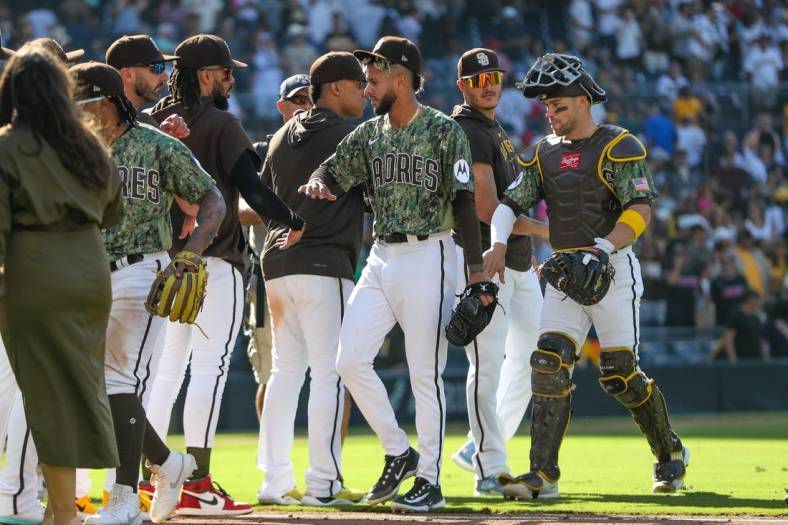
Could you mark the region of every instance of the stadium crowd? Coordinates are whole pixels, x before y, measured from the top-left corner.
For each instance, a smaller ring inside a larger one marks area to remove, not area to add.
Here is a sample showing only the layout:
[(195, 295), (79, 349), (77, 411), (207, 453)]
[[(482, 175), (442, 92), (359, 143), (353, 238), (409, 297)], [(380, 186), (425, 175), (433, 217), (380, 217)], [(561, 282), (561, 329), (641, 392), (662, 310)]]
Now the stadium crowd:
[[(108, 44), (123, 34), (150, 33), (165, 54), (172, 52), (179, 41), (200, 31), (223, 35), (235, 55), (251, 65), (247, 70), (236, 70), (236, 96), (230, 99), (232, 111), (240, 116), (253, 141), (273, 132), (281, 123), (276, 107), (280, 82), (289, 75), (305, 72), (314, 59), (327, 50), (370, 49), (381, 34), (402, 34), (420, 45), (424, 55), (427, 83), (423, 101), (447, 112), (462, 99), (454, 84), (457, 58), (464, 49), (483, 45), (499, 52), (509, 73), (497, 114), (518, 148), (525, 148), (548, 131), (540, 103), (524, 98), (515, 85), (529, 65), (546, 50), (576, 53), (607, 92), (611, 101), (594, 109), (598, 121), (616, 123), (636, 131), (649, 147), (651, 167), (661, 194), (652, 225), (637, 246), (646, 282), (642, 323), (667, 326), (726, 327), (742, 357), (762, 355), (756, 348), (768, 340), (772, 355), (788, 355), (788, 257), (786, 246), (788, 187), (784, 161), (788, 150), (788, 8), (778, 0), (573, 0), (569, 1), (365, 0), (82, 0), (13, 2), (0, 0), (0, 25), (8, 47), (14, 48), (31, 39), (50, 35), (69, 49), (85, 48), (87, 58), (102, 60)], [(540, 260), (550, 252), (545, 245), (535, 250)], [(544, 218), (544, 209), (536, 209), (537, 218)]]

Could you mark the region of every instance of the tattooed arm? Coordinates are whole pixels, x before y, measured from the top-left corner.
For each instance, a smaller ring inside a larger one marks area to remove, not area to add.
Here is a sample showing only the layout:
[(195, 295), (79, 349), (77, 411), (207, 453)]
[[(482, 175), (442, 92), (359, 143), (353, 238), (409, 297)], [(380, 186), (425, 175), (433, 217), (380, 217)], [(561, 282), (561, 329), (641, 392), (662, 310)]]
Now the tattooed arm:
[(184, 251), (189, 251), (201, 255), (213, 240), (225, 215), (226, 209), (225, 202), (221, 193), (214, 185), (205, 194), (199, 203), (199, 208), (196, 219), (198, 224), (192, 233), (190, 238), (184, 247)]

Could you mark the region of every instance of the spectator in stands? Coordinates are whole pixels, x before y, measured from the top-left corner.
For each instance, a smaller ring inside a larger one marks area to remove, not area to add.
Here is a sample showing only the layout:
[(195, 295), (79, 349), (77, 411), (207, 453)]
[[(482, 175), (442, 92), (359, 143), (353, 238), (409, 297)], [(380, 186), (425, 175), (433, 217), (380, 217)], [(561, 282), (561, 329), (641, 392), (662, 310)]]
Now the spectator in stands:
[(594, 0), (594, 2), (597, 18), (597, 45), (612, 53), (615, 47), (616, 41), (616, 33), (621, 23), (621, 19), (619, 16), (619, 9), (623, 0)]
[(689, 46), (695, 32), (695, 28), (693, 20), (694, 6), (692, 1), (684, 0), (679, 4), (677, 9), (674, 13), (669, 27), (672, 43), (672, 54), (683, 62), (687, 60), (689, 56)]
[(780, 49), (772, 43), (768, 33), (764, 32), (759, 35), (755, 44), (745, 56), (743, 66), (751, 85), (751, 96), (752, 102), (755, 107), (767, 110), (775, 109), (778, 98), (780, 73), (784, 68), (782, 56)]
[(722, 326), (730, 314), (738, 305), (744, 297), (748, 289), (746, 280), (737, 268), (735, 256), (724, 254), (722, 256), (720, 274), (711, 281), (711, 294), (715, 304), (716, 312), (716, 321), (718, 326)]
[(521, 69), (526, 60), (525, 50), (531, 43), (523, 23), (522, 16), (515, 7), (506, 5), (501, 11), (500, 16), (500, 21), (495, 30), (495, 36), (498, 40), (499, 44), (498, 51), (504, 54)]
[(765, 216), (763, 207), (760, 201), (756, 199), (752, 199), (749, 203), (747, 217), (744, 222), (745, 227), (755, 242), (764, 241), (769, 241), (776, 238), (777, 232), (775, 231), (776, 225), (767, 223)]
[(760, 358), (766, 361), (770, 359), (768, 344), (765, 339), (765, 327), (761, 310), (761, 295), (752, 290), (748, 290), (744, 295), (740, 304), (727, 318), (723, 335), (709, 356), (710, 361), (716, 360), (724, 352), (730, 362), (734, 363), (741, 359), (756, 359)]
[(351, 52), (360, 47), (355, 37), (348, 28), (343, 15), (340, 11), (335, 11), (332, 15), (332, 25), (323, 42), (323, 50), (327, 52), (330, 51), (344, 51)]
[(678, 61), (674, 60), (670, 64), (669, 70), (661, 75), (657, 81), (656, 90), (658, 95), (672, 106), (678, 94), (680, 88), (689, 84), (689, 82), (683, 73), (682, 66)]
[(738, 233), (736, 246), (734, 247), (733, 252), (737, 258), (737, 266), (740, 267), (750, 289), (760, 294), (767, 292), (769, 270), (768, 263), (762, 251), (754, 244), (752, 234), (746, 229), (741, 229)]
[(251, 63), (254, 73), (253, 91), (255, 104), (255, 114), (259, 117), (271, 117), (278, 114), (275, 109), (275, 104), (279, 94), (277, 89), (284, 77), (279, 60), (279, 55), (270, 34), (266, 32), (260, 32), (256, 39), (256, 48), (252, 57)]
[(639, 21), (636, 18), (633, 8), (625, 8), (616, 32), (616, 56), (619, 62), (628, 67), (639, 67), (640, 63), (641, 48), (643, 37)]
[(679, 125), (676, 128), (676, 146), (677, 150), (683, 150), (686, 154), (686, 162), (690, 169), (697, 172), (703, 159), (703, 153), (707, 141), (704, 130), (698, 124), (696, 120), (688, 116), (683, 118)]
[(669, 155), (673, 155), (675, 150), (676, 130), (674, 122), (667, 116), (658, 102), (654, 102), (651, 106), (651, 110), (643, 125), (643, 131), (652, 157), (656, 148)]
[(298, 24), (292, 24), (288, 30), (288, 35), (290, 42), (283, 48), (282, 55), (283, 64), (286, 70), (286, 74), (290, 76), (303, 71), (308, 71), (310, 66), (318, 56), (318, 52), (316, 48), (309, 43), (306, 38), (307, 31), (305, 26)]
[(689, 85), (682, 85), (678, 90), (676, 98), (673, 103), (673, 114), (674, 118), (677, 122), (681, 122), (688, 118), (696, 121), (700, 119), (703, 109), (703, 105), (700, 99), (692, 93)]
[(780, 297), (772, 306), (769, 313), (766, 330), (766, 338), (768, 342), (770, 351), (770, 356), (776, 358), (783, 358), (788, 357), (788, 300)]
[(570, 34), (572, 41), (573, 48), (581, 54), (585, 54), (585, 52), (593, 40), (594, 20), (589, 0), (571, 0), (569, 8), (569, 18)]
[(695, 321), (695, 298), (698, 291), (699, 281), (697, 276), (691, 274), (689, 270), (687, 248), (685, 241), (681, 240), (673, 244), (671, 253), (667, 258), (663, 267), (665, 271), (665, 297), (667, 308), (665, 324), (669, 326), (693, 326)]

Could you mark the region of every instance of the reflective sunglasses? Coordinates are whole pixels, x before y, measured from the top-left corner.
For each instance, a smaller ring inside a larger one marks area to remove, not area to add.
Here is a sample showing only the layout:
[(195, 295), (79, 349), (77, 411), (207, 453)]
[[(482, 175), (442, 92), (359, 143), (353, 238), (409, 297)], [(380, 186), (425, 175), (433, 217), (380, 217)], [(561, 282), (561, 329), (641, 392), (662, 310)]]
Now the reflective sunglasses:
[(306, 95), (294, 95), (286, 100), (298, 106), (303, 106), (311, 102), (310, 97)]
[(161, 61), (157, 62), (155, 62), (147, 65), (147, 66), (153, 74), (158, 75), (159, 75), (165, 72), (166, 67), (165, 62)]
[(477, 88), (482, 87), (488, 84), (494, 86), (502, 83), (504, 75), (502, 71), (491, 71), (487, 72), (483, 72), (475, 76), (464, 78), (462, 79), (466, 87), (471, 88)]

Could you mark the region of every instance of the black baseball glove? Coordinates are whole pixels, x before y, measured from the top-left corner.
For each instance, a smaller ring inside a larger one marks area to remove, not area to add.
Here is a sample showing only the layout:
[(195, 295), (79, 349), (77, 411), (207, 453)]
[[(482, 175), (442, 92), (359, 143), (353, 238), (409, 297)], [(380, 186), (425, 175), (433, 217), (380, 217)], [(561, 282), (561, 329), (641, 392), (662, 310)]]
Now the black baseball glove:
[(589, 248), (581, 250), (564, 252), (554, 252), (540, 267), (540, 275), (555, 288), (565, 294), (579, 304), (589, 306), (596, 304), (604, 298), (615, 275), (615, 270), (610, 263), (608, 254), (603, 250), (596, 248)]
[[(492, 282), (486, 281), (468, 285), (460, 296), (460, 300), (452, 313), (451, 319), (445, 329), (446, 337), (451, 343), (463, 347), (471, 343), (474, 339), (489, 323), (492, 318), (497, 302), (498, 286)], [(487, 306), (482, 304), (479, 295), (493, 295), (493, 301)]]

